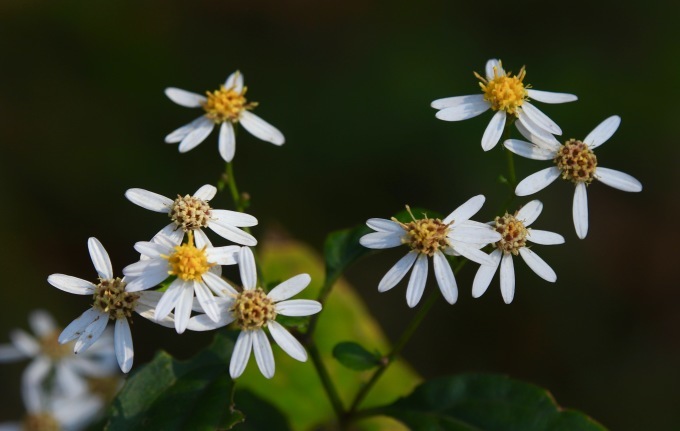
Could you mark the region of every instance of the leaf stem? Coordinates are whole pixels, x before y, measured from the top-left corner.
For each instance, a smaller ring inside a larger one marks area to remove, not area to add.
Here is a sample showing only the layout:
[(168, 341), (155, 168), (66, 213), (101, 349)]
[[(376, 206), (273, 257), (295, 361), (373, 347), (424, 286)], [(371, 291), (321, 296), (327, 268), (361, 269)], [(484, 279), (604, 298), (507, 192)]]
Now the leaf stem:
[(313, 341), (307, 345), (309, 355), (316, 370), (335, 413), (335, 414), (340, 422), (346, 414), (341, 400), (337, 391), (323, 362), (316, 344)]
[[(500, 213), (507, 211), (509, 207), (515, 199), (515, 189), (517, 185), (516, 171), (515, 169), (514, 154), (503, 145), (503, 149), (506, 154), (508, 177), (507, 179), (510, 192), (509, 196), (500, 211)], [(514, 123), (514, 119), (506, 122), (501, 140), (501, 144), (509, 138), (512, 124)]]

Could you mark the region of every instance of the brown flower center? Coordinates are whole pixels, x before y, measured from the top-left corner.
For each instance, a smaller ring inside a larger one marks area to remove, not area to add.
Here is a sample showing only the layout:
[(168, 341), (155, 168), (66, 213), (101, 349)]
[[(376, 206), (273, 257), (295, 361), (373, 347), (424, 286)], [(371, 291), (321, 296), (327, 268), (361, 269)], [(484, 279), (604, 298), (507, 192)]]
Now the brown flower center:
[(178, 195), (173, 204), (168, 215), (175, 224), (186, 232), (208, 226), (211, 216), (211, 208), (207, 202), (189, 195), (183, 197)]
[(277, 315), (274, 302), (266, 295), (262, 289), (258, 287), (257, 289), (245, 290), (238, 295), (230, 310), (235, 318), (238, 326), (244, 330), (249, 330), (258, 329), (266, 326), (269, 321), (273, 321)]
[(496, 243), (496, 246), (502, 251), (506, 253), (511, 253), (514, 255), (518, 255), (519, 249), (526, 246), (526, 239), (528, 232), (523, 223), (516, 218), (516, 215), (511, 215), (506, 212), (505, 216), (495, 218), (495, 230), (502, 235), (501, 240)]
[(93, 307), (98, 310), (109, 314), (110, 320), (115, 320), (125, 318), (130, 318), (135, 308), (140, 295), (135, 293), (125, 291), (126, 283), (119, 278), (113, 279), (100, 279), (100, 283), (96, 286), (93, 298), (94, 303)]
[(597, 165), (597, 159), (594, 153), (586, 144), (579, 140), (571, 139), (561, 146), (556, 155), (554, 161), (562, 173), (562, 178), (575, 183), (583, 182), (588, 184), (593, 181), (595, 172)]
[(34, 414), (30, 414), (25, 417), (22, 424), (22, 431), (60, 431), (61, 429), (59, 422), (51, 415), (47, 413), (36, 413)]

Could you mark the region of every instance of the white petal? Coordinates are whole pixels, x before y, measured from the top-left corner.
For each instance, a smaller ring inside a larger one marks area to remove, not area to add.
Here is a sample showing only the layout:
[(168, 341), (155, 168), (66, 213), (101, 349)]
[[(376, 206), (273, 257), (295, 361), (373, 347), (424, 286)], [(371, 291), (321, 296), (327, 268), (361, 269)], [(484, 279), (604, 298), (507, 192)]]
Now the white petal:
[(423, 254), (420, 254), (417, 259), (410, 277), (406, 293), (407, 305), (412, 308), (416, 306), (420, 300), (424, 291), (427, 278), (428, 268), (427, 255)]
[(281, 283), (272, 289), (267, 295), (271, 299), (275, 302), (285, 300), (294, 296), (306, 288), (312, 280), (309, 274), (300, 274)]
[(195, 129), (186, 135), (179, 144), (179, 152), (184, 153), (189, 151), (203, 142), (212, 131), (214, 127), (214, 123), (209, 119), (204, 117), (201, 121), (197, 122)]
[(506, 304), (510, 304), (513, 300), (515, 289), (515, 279), (514, 268), (512, 258), (512, 254), (506, 252), (501, 259), (500, 272), (500, 276), (501, 292), (503, 299)]
[(555, 273), (550, 266), (535, 253), (529, 249), (525, 247), (520, 248), (519, 252), (522, 257), (527, 265), (540, 277), (547, 281), (551, 282), (555, 282), (557, 278)]
[(573, 203), (573, 220), (577, 235), (580, 239), (584, 239), (586, 237), (588, 229), (588, 212), (587, 193), (585, 184), (581, 182), (576, 185)]
[(207, 202), (213, 199), (217, 192), (217, 188), (209, 184), (205, 184), (198, 189), (194, 194), (194, 197), (202, 200)]
[(473, 298), (477, 298), (484, 294), (497, 270), (501, 260), (502, 254), (501, 250), (495, 249), (489, 256), (495, 264), (489, 265), (480, 265), (473, 282), (472, 293)]
[(234, 296), (238, 294), (236, 290), (224, 280), (216, 274), (209, 272), (202, 275), (203, 280), (212, 292), (219, 297), (225, 297)]
[(378, 292), (384, 292), (392, 288), (401, 281), (406, 274), (410, 270), (418, 255), (416, 251), (411, 251), (399, 260), (385, 275), (381, 280), (378, 287)]
[(53, 318), (49, 313), (44, 310), (35, 310), (30, 313), (28, 318), (30, 327), (35, 335), (39, 337), (43, 337), (52, 333), (57, 328), (57, 324)]
[(506, 75), (505, 71), (501, 65), (500, 61), (497, 59), (491, 59), (487, 61), (485, 67), (485, 71), (487, 80), (491, 80), (498, 76), (502, 76)]
[(178, 334), (181, 334), (185, 331), (191, 316), (193, 298), (194, 296), (194, 289), (192, 285), (187, 282), (183, 286), (176, 304), (174, 313), (175, 317), (175, 328)]
[(211, 220), (208, 227), (217, 234), (230, 241), (247, 246), (253, 246), (257, 245), (257, 240), (250, 234), (238, 228), (225, 223), (220, 220)]
[(88, 326), (96, 319), (100, 318), (102, 314), (100, 311), (90, 308), (83, 313), (69, 324), (61, 333), (58, 338), (59, 343), (63, 344), (80, 337), (85, 331)]
[(479, 244), (485, 244), (497, 242), (501, 239), (501, 235), (490, 226), (489, 225), (481, 224), (481, 226), (463, 224), (455, 228), (449, 233), (448, 237), (454, 240), (475, 245), (475, 247)]
[(248, 111), (243, 111), (240, 120), (241, 125), (250, 133), (254, 136), (265, 141), (279, 146), (285, 144), (285, 139), (283, 135), (279, 130), (262, 119), (258, 116)]
[(168, 213), (173, 204), (174, 201), (166, 197), (156, 193), (138, 188), (127, 189), (125, 194), (126, 198), (135, 204), (149, 210), (164, 213)]
[(175, 130), (168, 134), (165, 138), (165, 142), (169, 144), (177, 143), (182, 141), (186, 136), (197, 128), (201, 124), (202, 124), (205, 117), (202, 115), (191, 122)]
[(446, 121), (460, 121), (475, 117), (490, 109), (490, 104), (484, 100), (482, 95), (480, 95), (476, 98), (471, 98), (465, 103), (458, 104), (451, 107), (442, 109), (435, 114), (436, 118)]
[[(137, 252), (147, 257), (156, 259), (160, 259), (162, 255), (167, 255), (173, 253), (173, 247), (153, 242), (140, 241), (140, 242), (135, 243), (134, 248)], [(141, 272), (137, 273), (138, 276)], [(128, 266), (135, 265), (132, 264)]]
[(172, 222), (166, 226), (154, 236), (151, 240), (152, 242), (168, 246), (172, 248), (176, 245), (180, 245), (183, 241), (185, 232), (176, 223)]
[(212, 330), (226, 326), (233, 322), (235, 319), (233, 315), (229, 312), (225, 312), (220, 314), (218, 321), (214, 321), (209, 317), (205, 314), (202, 314), (192, 317), (189, 321), (187, 328), (192, 331), (205, 331)]
[(373, 218), (366, 222), (367, 226), (376, 231), (380, 232), (384, 232), (403, 233), (404, 231), (400, 224), (391, 220), (384, 219), (378, 218)]
[(42, 412), (44, 408), (41, 396), (43, 392), (41, 388), (51, 369), (51, 362), (48, 358), (41, 356), (29, 364), (23, 372), (21, 380), (21, 389), (22, 396), (26, 410), (30, 413)]
[(594, 130), (589, 133), (583, 141), (592, 150), (598, 147), (607, 141), (616, 131), (620, 125), (621, 121), (620, 117), (615, 115), (608, 118), (598, 125)]
[(532, 99), (540, 102), (552, 104), (557, 104), (570, 102), (578, 100), (577, 96), (571, 94), (542, 91), (533, 89), (528, 89), (528, 96)]
[(206, 254), (208, 262), (215, 263), (219, 265), (232, 265), (238, 263), (238, 257), (241, 247), (237, 246), (224, 246), (220, 247), (214, 247), (206, 249)]
[(555, 156), (555, 151), (543, 148), (525, 141), (514, 139), (511, 139), (504, 141), (504, 145), (507, 149), (520, 156), (536, 160), (552, 160)]
[(478, 103), (480, 100), (483, 101), (483, 95), (480, 94), (459, 96), (443, 98), (435, 100), (431, 103), (431, 107), (439, 110), (458, 106)]
[(213, 321), (217, 322), (220, 316), (220, 312), (216, 303), (214, 297), (211, 292), (205, 284), (194, 281), (193, 286), (194, 291), (199, 302), (203, 310)]
[(233, 350), (230, 362), (230, 375), (233, 379), (239, 377), (244, 371), (249, 359), (253, 341), (253, 331), (247, 330), (241, 332), (238, 337)]
[(259, 329), (253, 331), (253, 348), (255, 359), (262, 374), (267, 378), (272, 378), (275, 372), (275, 364), (272, 349), (269, 341), (263, 330)]
[(277, 313), (287, 316), (308, 316), (320, 312), (322, 308), (321, 304), (315, 300), (299, 299), (292, 300), (287, 300), (276, 303), (276, 309)]
[(539, 125), (543, 129), (549, 132), (554, 135), (561, 135), (562, 131), (560, 127), (551, 119), (545, 114), (537, 108), (528, 102), (524, 102), (521, 109), (534, 123)]
[(6, 363), (15, 362), (26, 358), (27, 357), (22, 351), (18, 349), (14, 346), (10, 344), (0, 345), (0, 363)]
[(202, 229), (195, 229), (194, 231), (193, 229), (194, 236), (194, 240), (196, 248), (201, 249), (205, 247), (208, 248), (208, 247), (212, 248), (212, 244), (210, 240)]
[(203, 103), (207, 102), (207, 98), (199, 94), (176, 88), (171, 87), (165, 89), (165, 93), (167, 97), (177, 104), (186, 107), (192, 108), (197, 107), (201, 107)]
[(641, 183), (633, 177), (625, 173), (619, 171), (601, 167), (597, 167), (595, 173), (595, 178), (609, 186), (627, 192), (639, 192), (643, 189)]
[(488, 151), (496, 146), (502, 135), (506, 122), (506, 115), (505, 111), (497, 111), (492, 118), (492, 119), (486, 128), (482, 138), (481, 144), (484, 151)]
[(96, 286), (92, 283), (82, 279), (62, 274), (53, 274), (48, 277), (48, 282), (55, 287), (66, 292), (81, 295), (89, 295), (93, 294)]
[(541, 148), (555, 152), (561, 147), (561, 143), (551, 134), (547, 134), (539, 136), (532, 133), (520, 122), (516, 121), (515, 123), (516, 127), (522, 136), (534, 144)]
[(242, 247), (239, 252), (239, 267), (241, 280), (243, 288), (247, 290), (254, 289), (257, 287), (257, 270), (253, 252), (251, 251), (249, 247)]
[(155, 318), (155, 307), (150, 307), (144, 304), (138, 303), (138, 304), (135, 310), (138, 314), (146, 319), (151, 321), (162, 326), (169, 328), (174, 328), (174, 315), (171, 313), (163, 319), (157, 320)]
[(258, 225), (258, 220), (253, 216), (245, 213), (227, 210), (212, 210), (212, 218), (211, 222), (217, 221), (221, 224), (225, 225), (229, 225), (239, 227), (250, 227)]
[(225, 81), (225, 88), (229, 89), (232, 88), (235, 92), (240, 93), (243, 89), (244, 82), (244, 78), (242, 74), (237, 70), (228, 76), (228, 77)]
[(521, 221), (526, 228), (530, 225), (539, 217), (541, 213), (543, 208), (543, 204), (538, 200), (532, 200), (521, 208), (517, 213), (516, 218)]
[(91, 236), (88, 240), (88, 248), (91, 259), (99, 277), (103, 279), (113, 279), (113, 271), (109, 255), (99, 240)]
[(458, 295), (458, 291), (456, 281), (452, 270), (446, 258), (442, 252), (438, 251), (433, 256), (433, 265), (436, 279), (441, 292), (447, 302), (453, 304), (457, 301)]
[(56, 384), (59, 389), (65, 396), (70, 397), (86, 394), (89, 388), (86, 381), (80, 376), (69, 366), (71, 362), (61, 361), (56, 364), (55, 376)]
[[(134, 292), (155, 287), (169, 277), (168, 272), (170, 268), (167, 260), (161, 259), (140, 261), (125, 268), (123, 272), (126, 276), (133, 277), (131, 281), (126, 286), (126, 292)], [(146, 266), (142, 264), (147, 263)]]
[(234, 128), (231, 122), (226, 121), (222, 123), (220, 127), (218, 143), (218, 149), (221, 156), (226, 162), (230, 162), (233, 160), (235, 153), (235, 135)]
[(451, 246), (450, 248), (466, 258), (479, 264), (484, 264), (488, 265), (493, 264), (493, 260), (484, 252), (480, 250), (474, 245), (459, 242), (455, 241), (451, 241)]
[(68, 431), (75, 431), (85, 429), (95, 420), (97, 415), (101, 412), (104, 404), (101, 398), (96, 396), (81, 396), (74, 399), (70, 398), (58, 398), (53, 400), (52, 413), (63, 430)]
[(402, 238), (405, 234), (405, 232), (402, 228), (401, 232), (396, 231), (394, 232), (375, 232), (364, 235), (360, 239), (360, 244), (366, 248), (377, 249), (393, 248), (402, 244)]
[(99, 314), (85, 329), (76, 342), (74, 346), (74, 353), (78, 354), (79, 353), (86, 350), (102, 335), (108, 323), (109, 317), (108, 313), (98, 312)]
[(466, 221), (480, 210), (485, 201), (485, 196), (480, 194), (471, 198), (463, 204), (458, 207), (443, 220), (443, 224), (447, 224), (453, 222), (452, 226), (456, 226), (462, 222)]
[(10, 332), (10, 339), (13, 345), (25, 355), (30, 357), (35, 356), (39, 353), (41, 349), (39, 344), (37, 340), (23, 330), (19, 329), (15, 329)]
[(559, 234), (553, 232), (541, 230), (532, 229), (528, 229), (528, 235), (527, 240), (537, 244), (546, 245), (552, 245), (563, 244), (565, 241), (563, 237)]
[(154, 319), (160, 320), (166, 317), (175, 307), (185, 287), (185, 282), (178, 278), (172, 282), (159, 301), (156, 307)]
[(270, 321), (268, 325), (269, 330), (274, 340), (288, 355), (297, 360), (303, 362), (307, 361), (307, 354), (304, 348), (298, 340), (293, 336), (281, 325), (275, 321)]
[(134, 356), (133, 343), (130, 328), (127, 319), (123, 318), (124, 319), (117, 319), (115, 326), (115, 333), (114, 340), (116, 357), (121, 370), (124, 373), (129, 372), (132, 366)]
[(517, 186), (514, 193), (518, 196), (525, 196), (533, 194), (548, 186), (560, 176), (560, 170), (555, 166), (553, 166), (539, 171), (523, 179)]
[(550, 142), (552, 135), (550, 130), (543, 125), (537, 123), (522, 110), (518, 111), (518, 121), (515, 123), (521, 123), (528, 132), (532, 135), (538, 137), (539, 141), (543, 141)]

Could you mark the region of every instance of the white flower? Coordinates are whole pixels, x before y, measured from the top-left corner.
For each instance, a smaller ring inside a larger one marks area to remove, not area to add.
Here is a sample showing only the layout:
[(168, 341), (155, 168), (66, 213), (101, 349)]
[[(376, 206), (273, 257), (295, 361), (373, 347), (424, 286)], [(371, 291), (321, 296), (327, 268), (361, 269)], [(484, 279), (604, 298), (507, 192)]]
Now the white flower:
[(537, 218), (540, 214), (543, 206), (541, 202), (536, 199), (528, 203), (513, 215), (507, 213), (501, 217), (497, 217), (493, 223), (496, 230), (501, 233), (502, 238), (494, 245), (498, 248), (490, 254), (492, 264), (484, 264), (479, 267), (473, 283), (472, 296), (477, 299), (486, 291), (500, 263), (500, 281), (502, 297), (507, 304), (512, 302), (515, 290), (515, 277), (512, 256), (519, 254), (530, 268), (540, 277), (549, 282), (555, 282), (557, 277), (552, 268), (527, 246), (527, 241), (544, 245), (564, 244), (564, 238), (556, 233), (528, 228)]
[(556, 166), (550, 167), (537, 172), (527, 177), (516, 186), (515, 193), (519, 196), (526, 196), (538, 192), (550, 184), (560, 176), (565, 180), (573, 182), (576, 186), (573, 203), (573, 219), (577, 235), (581, 239), (586, 237), (588, 229), (588, 208), (586, 186), (596, 179), (614, 188), (629, 192), (638, 192), (642, 190), (642, 186), (640, 182), (631, 176), (622, 172), (598, 166), (598, 162), (593, 150), (607, 141), (619, 127), (621, 120), (619, 116), (611, 116), (601, 123), (581, 141), (572, 139), (561, 145), (554, 137), (544, 138), (534, 135), (528, 130), (520, 128), (522, 135), (533, 143), (513, 139), (507, 140), (503, 143), (509, 150), (521, 156), (537, 160), (552, 160)]
[(487, 254), (479, 250), (485, 244), (498, 241), (501, 236), (489, 226), (468, 219), (479, 211), (485, 200), (482, 194), (470, 199), (451, 213), (443, 220), (428, 218), (417, 220), (411, 215), (414, 221), (404, 224), (394, 219), (390, 220), (376, 218), (367, 220), (367, 225), (376, 231), (363, 236), (359, 242), (367, 248), (380, 249), (396, 247), (405, 243), (412, 249), (389, 270), (379, 283), (378, 290), (383, 293), (395, 286), (413, 266), (413, 270), (407, 288), (406, 296), (408, 307), (415, 307), (422, 296), (426, 282), (428, 270), (427, 258), (432, 256), (435, 275), (442, 294), (451, 305), (456, 302), (458, 295), (456, 279), (444, 254), (453, 255), (459, 254), (478, 263), (492, 263)]
[(219, 153), (225, 161), (231, 162), (235, 153), (235, 135), (234, 124), (239, 123), (250, 133), (257, 138), (281, 146), (285, 141), (283, 134), (277, 129), (250, 111), (257, 106), (257, 103), (248, 103), (245, 97), (247, 89), (243, 83), (243, 75), (236, 71), (230, 75), (219, 89), (212, 92), (206, 92), (206, 96), (175, 88), (167, 88), (164, 93), (174, 102), (182, 106), (193, 108), (201, 108), (206, 112), (190, 123), (177, 129), (166, 136), (165, 143), (179, 143), (179, 151), (183, 153), (193, 149), (206, 139), (216, 125), (220, 125), (219, 136)]
[(168, 214), (172, 222), (160, 231), (157, 236), (163, 235), (176, 244), (180, 244), (186, 232), (193, 231), (195, 235), (196, 246), (200, 247), (213, 245), (201, 228), (207, 227), (222, 237), (233, 242), (244, 245), (256, 245), (257, 241), (253, 236), (238, 228), (255, 226), (258, 222), (256, 218), (244, 213), (226, 210), (212, 209), (208, 203), (215, 195), (217, 190), (214, 186), (206, 184), (198, 189), (194, 195), (178, 196), (174, 201), (161, 195), (143, 189), (135, 188), (127, 190), (125, 196), (135, 204), (152, 211)]
[(188, 329), (198, 331), (210, 330), (228, 325), (233, 322), (241, 329), (232, 354), (230, 364), (230, 376), (235, 379), (242, 374), (248, 362), (252, 349), (259, 369), (266, 378), (274, 377), (275, 365), (271, 345), (263, 328), (267, 328), (276, 343), (289, 355), (299, 361), (307, 361), (307, 354), (300, 342), (275, 320), (278, 314), (286, 316), (308, 316), (319, 312), (323, 306), (315, 300), (295, 299), (288, 299), (302, 291), (311, 281), (309, 274), (300, 274), (281, 283), (266, 294), (257, 284), (257, 276), (256, 265), (252, 251), (247, 247), (242, 247), (239, 254), (239, 268), (244, 291), (240, 293), (230, 287), (220, 298), (216, 298), (221, 311), (220, 319), (216, 322), (201, 314), (190, 319)]
[(491, 59), (486, 64), (486, 79), (475, 72), (476, 77), (481, 80), (480, 84), (483, 94), (451, 97), (436, 100), (431, 103), (432, 107), (439, 110), (436, 114), (437, 118), (446, 121), (458, 121), (467, 119), (477, 116), (490, 109), (496, 112), (485, 131), (482, 140), (482, 148), (487, 151), (496, 146), (501, 137), (508, 117), (515, 117), (517, 126), (523, 126), (537, 136), (550, 136), (554, 134), (561, 135), (562, 131), (557, 124), (529, 102), (530, 99), (551, 104), (571, 102), (578, 99), (575, 95), (534, 90), (522, 82), (525, 76), (524, 67), (515, 77), (504, 70), (500, 61), (496, 59)]
[[(132, 366), (134, 354), (133, 345), (129, 323), (134, 311), (147, 318), (152, 318), (153, 310), (161, 296), (160, 292), (147, 292), (137, 293), (129, 291), (125, 278), (114, 277), (111, 261), (108, 254), (100, 242), (92, 236), (88, 241), (88, 248), (91, 259), (98, 274), (99, 280), (97, 284), (76, 277), (60, 274), (53, 274), (48, 277), (48, 282), (59, 289), (73, 294), (93, 296), (93, 306), (67, 326), (60, 334), (58, 340), (62, 344), (75, 340), (74, 353), (78, 354), (86, 350), (102, 336), (110, 319), (114, 321), (114, 339), (115, 353), (120, 369), (125, 373), (129, 372)], [(164, 321), (165, 326), (172, 325), (172, 321)]]
[(177, 276), (158, 301), (153, 318), (158, 322), (163, 321), (174, 308), (174, 326), (178, 333), (183, 333), (187, 326), (191, 313), (194, 294), (203, 309), (212, 320), (216, 322), (220, 320), (220, 312), (213, 293), (220, 296), (232, 289), (219, 275), (222, 265), (236, 264), (239, 246), (212, 247), (205, 245), (201, 248), (194, 247), (193, 234), (189, 231), (188, 242), (181, 245), (175, 245), (162, 236), (158, 238), (158, 242), (137, 242), (134, 248), (142, 255), (143, 259), (124, 268), (123, 273), (130, 279), (127, 285), (127, 292), (136, 292), (154, 287), (170, 276)]
[(35, 310), (29, 316), (29, 323), (34, 333), (35, 337), (20, 329), (13, 330), (10, 335), (12, 343), (0, 345), (0, 362), (13, 362), (26, 359), (33, 359), (22, 375), (22, 390), (43, 385), (53, 375), (55, 391), (66, 396), (74, 396), (87, 392), (88, 388), (87, 378), (109, 376), (115, 372), (116, 365), (112, 345), (112, 334), (106, 332), (98, 342), (94, 343), (90, 350), (80, 355), (74, 355), (72, 345), (59, 345), (58, 338), (60, 330), (50, 314), (43, 310)]

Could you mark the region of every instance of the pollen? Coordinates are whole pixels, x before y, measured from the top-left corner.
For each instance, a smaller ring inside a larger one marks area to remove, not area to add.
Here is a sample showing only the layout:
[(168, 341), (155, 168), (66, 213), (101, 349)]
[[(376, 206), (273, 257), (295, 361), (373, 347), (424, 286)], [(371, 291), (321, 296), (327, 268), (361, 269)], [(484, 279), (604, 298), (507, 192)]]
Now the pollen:
[(437, 218), (425, 218), (416, 220), (410, 210), (409, 206), (406, 206), (407, 210), (412, 217), (412, 221), (408, 223), (402, 223), (393, 218), (391, 219), (400, 224), (407, 234), (402, 242), (407, 244), (414, 250), (431, 257), (438, 251), (449, 247), (449, 240), (447, 236), (450, 224), (446, 224)]
[(584, 183), (589, 184), (593, 181), (595, 172), (597, 165), (597, 159), (593, 151), (582, 141), (571, 139), (561, 146), (556, 155), (554, 161), (562, 173), (562, 178), (575, 183)]
[(274, 302), (266, 295), (262, 289), (258, 287), (257, 289), (245, 290), (238, 295), (230, 310), (238, 326), (244, 330), (252, 330), (261, 328), (267, 325), (268, 321), (273, 321), (277, 315)]
[(496, 245), (501, 251), (515, 255), (519, 255), (519, 249), (526, 246), (526, 239), (528, 232), (522, 221), (518, 220), (515, 215), (511, 215), (506, 212), (504, 216), (495, 218), (495, 230), (502, 235), (501, 240), (496, 243)]
[(202, 104), (208, 118), (218, 124), (228, 121), (234, 123), (238, 122), (244, 110), (250, 110), (258, 106), (257, 102), (247, 102), (245, 95), (247, 91), (247, 87), (245, 87), (239, 92), (233, 87), (226, 88), (223, 84), (218, 90), (206, 92), (207, 100)]
[(21, 429), (24, 431), (60, 431), (61, 427), (59, 423), (54, 416), (47, 413), (34, 413), (32, 414), (28, 414), (24, 419), (21, 425)]
[(114, 320), (126, 318), (130, 318), (135, 308), (140, 295), (135, 293), (125, 291), (126, 283), (119, 278), (113, 279), (100, 279), (100, 283), (96, 286), (93, 298), (93, 307), (98, 310), (109, 314), (109, 319)]
[(481, 81), (479, 84), (484, 94), (484, 100), (490, 103), (492, 110), (497, 111), (502, 110), (511, 115), (518, 116), (518, 109), (528, 98), (528, 94), (527, 89), (531, 86), (523, 84), (523, 80), (526, 74), (524, 66), (516, 76), (512, 76), (511, 72), (501, 75), (499, 73), (497, 67), (494, 67), (494, 75), (493, 79), (488, 80), (481, 76), (475, 72), (475, 76)]
[(39, 339), (40, 349), (41, 353), (54, 360), (60, 359), (66, 356), (70, 356), (73, 352), (72, 347), (67, 344), (60, 344), (58, 339), (61, 329), (56, 329), (46, 334)]
[(175, 252), (168, 256), (161, 256), (168, 259), (171, 268), (168, 273), (186, 281), (202, 281), (202, 275), (206, 273), (215, 264), (208, 262), (205, 245), (202, 249), (195, 248), (193, 238), (193, 232), (189, 231), (188, 233), (189, 241), (186, 243), (174, 247)]
[(211, 216), (211, 208), (207, 202), (189, 195), (183, 197), (179, 195), (173, 203), (168, 214), (171, 220), (180, 228), (186, 232), (208, 226)]

